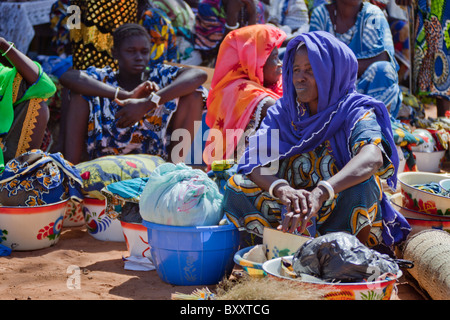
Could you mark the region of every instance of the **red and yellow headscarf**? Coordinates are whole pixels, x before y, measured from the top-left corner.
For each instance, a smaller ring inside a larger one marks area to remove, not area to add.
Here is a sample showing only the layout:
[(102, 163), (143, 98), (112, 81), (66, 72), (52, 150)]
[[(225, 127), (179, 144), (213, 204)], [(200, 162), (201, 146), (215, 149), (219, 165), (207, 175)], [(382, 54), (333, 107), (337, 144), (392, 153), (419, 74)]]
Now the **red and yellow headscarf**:
[[(281, 77), (276, 85), (270, 88), (264, 87), (264, 81), (263, 68), (268, 58), (275, 47), (279, 48), (287, 36), (282, 30), (268, 25), (258, 24), (240, 28), (229, 33), (224, 39), (220, 47), (211, 86), (207, 101), (207, 108), (206, 123), (210, 129), (217, 129), (222, 132), (223, 150), (223, 159), (231, 157), (237, 144), (230, 141), (232, 145), (226, 147), (226, 129), (240, 129), (245, 130), (258, 103), (266, 97), (271, 97), (278, 101), (282, 94)], [(209, 150), (212, 150), (211, 139), (213, 134), (211, 130), (206, 144), (207, 148), (204, 153), (204, 161), (209, 166), (212, 162)], [(214, 158), (219, 160), (220, 156), (216, 154)]]

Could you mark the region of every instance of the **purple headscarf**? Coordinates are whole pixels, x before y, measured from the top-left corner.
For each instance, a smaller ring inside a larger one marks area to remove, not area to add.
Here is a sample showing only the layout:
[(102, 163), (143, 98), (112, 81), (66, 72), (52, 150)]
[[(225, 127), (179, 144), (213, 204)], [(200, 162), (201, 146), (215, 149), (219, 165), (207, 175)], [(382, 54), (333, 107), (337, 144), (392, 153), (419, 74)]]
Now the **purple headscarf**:
[[(327, 32), (317, 31), (299, 35), (288, 43), (283, 63), (283, 95), (274, 106), (270, 107), (258, 131), (249, 140), (249, 146), (240, 160), (237, 171), (242, 174), (250, 174), (255, 167), (264, 166), (277, 160), (314, 150), (324, 142), (329, 140), (336, 164), (340, 171), (350, 160), (352, 156), (349, 144), (351, 133), (357, 121), (369, 110), (373, 110), (380, 126), (385, 140), (389, 145), (385, 149), (395, 168), (395, 173), (387, 181), (392, 188), (396, 188), (397, 180), (397, 172), (399, 161), (394, 142), (389, 113), (383, 103), (368, 96), (356, 92), (355, 85), (357, 78), (358, 62), (353, 52), (343, 43)], [(317, 114), (310, 116), (308, 112), (301, 113), (292, 79), (292, 68), (295, 55), (298, 47), (302, 42), (306, 46), (309, 60), (313, 70), (319, 93)], [(391, 207), (388, 200), (383, 195), (382, 208), (385, 225), (383, 237), (387, 246), (404, 240), (410, 229), (409, 225), (403, 217)]]

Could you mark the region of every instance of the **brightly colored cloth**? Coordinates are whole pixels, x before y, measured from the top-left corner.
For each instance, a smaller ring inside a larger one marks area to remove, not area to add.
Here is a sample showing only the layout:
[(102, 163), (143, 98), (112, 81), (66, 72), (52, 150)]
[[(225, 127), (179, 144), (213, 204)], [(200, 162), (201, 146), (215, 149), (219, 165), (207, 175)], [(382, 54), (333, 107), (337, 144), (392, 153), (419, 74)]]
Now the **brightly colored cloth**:
[[(226, 12), (225, 8), (221, 0), (200, 0), (198, 6), (195, 31), (195, 48), (202, 51), (210, 51), (218, 48), (225, 34)], [(264, 4), (258, 1), (257, 8), (257, 23), (262, 24), (265, 22), (264, 15)], [(238, 21), (241, 27), (246, 26), (247, 22), (245, 17), (239, 17)]]
[(176, 37), (179, 59), (180, 63), (187, 64), (191, 64), (187, 62), (194, 61), (194, 47), (195, 25), (195, 14), (189, 5), (184, 0), (156, 0), (151, 2), (151, 6), (161, 9), (171, 21)]
[(165, 13), (161, 9), (148, 7), (148, 9), (144, 11), (138, 22), (141, 25), (147, 30), (151, 38), (150, 61), (148, 66), (153, 67), (166, 61), (171, 62), (177, 62), (179, 61), (175, 31), (170, 20)]
[[(84, 70), (92, 66), (99, 68), (110, 67), (116, 71), (118, 62), (112, 57), (113, 31), (119, 26), (126, 23), (137, 23), (143, 26), (148, 32), (151, 38), (151, 58), (148, 65), (152, 67), (165, 61), (178, 62), (176, 38), (174, 30), (170, 20), (163, 11), (157, 8), (153, 8), (149, 5), (138, 14), (138, 0), (123, 1), (119, 0), (102, 0), (96, 1), (70, 0), (68, 4), (79, 6), (81, 14), (80, 28), (70, 28), (70, 39), (73, 56), (73, 68), (79, 70)], [(51, 13), (56, 16), (54, 23), (57, 28), (59, 23), (66, 21), (70, 15), (58, 16), (59, 6), (55, 4), (53, 9), (57, 11)], [(58, 40), (63, 43), (66, 36), (64, 26), (59, 25), (59, 37), (52, 40), (58, 44)], [(60, 5), (64, 7), (64, 0)]]
[(389, 56), (389, 61), (378, 61), (371, 64), (359, 78), (356, 84), (357, 91), (361, 93), (366, 94), (384, 103), (386, 107), (390, 107), (390, 113), (395, 119), (400, 109), (402, 100), (402, 94), (398, 82), (398, 73), (399, 67), (395, 57), (395, 52), (390, 28), (386, 18), (380, 8), (367, 2), (363, 2), (362, 8), (358, 13), (356, 22), (346, 33), (342, 34), (336, 33), (326, 5), (322, 5), (314, 9), (311, 16), (310, 25), (310, 31), (327, 31), (349, 46), (356, 56), (357, 59), (364, 59), (376, 57), (383, 52), (387, 52)]
[(420, 94), (428, 95), (442, 98), (450, 100), (450, 1), (446, 0), (431, 0), (431, 5), (429, 5), (430, 1), (423, 0), (419, 0), (417, 6), (417, 16), (415, 24), (417, 31), (415, 45), (413, 79), (415, 80), (414, 89)]
[[(237, 145), (236, 141), (226, 137), (235, 135), (238, 142), (239, 141), (256, 109), (257, 105), (265, 98), (270, 97), (275, 100), (279, 99), (282, 93), (281, 79), (271, 88), (264, 87), (264, 78), (263, 67), (275, 47), (279, 48), (286, 37), (285, 33), (280, 29), (267, 25), (254, 25), (241, 28), (229, 33), (221, 44), (207, 102), (206, 124), (211, 128), (208, 140), (219, 132), (223, 141), (207, 141), (203, 159), (209, 166), (212, 162), (212, 157), (211, 147), (215, 149), (214, 161), (232, 157)], [(240, 130), (241, 132), (226, 133), (228, 129), (235, 130)]]
[(101, 190), (109, 185), (114, 183), (132, 179), (148, 177), (154, 169), (165, 162), (161, 157), (144, 154), (127, 154), (129, 155), (106, 156), (92, 160), (79, 163), (75, 167), (80, 173), (83, 185), (83, 193), (90, 198), (104, 199)]
[[(383, 147), (388, 142), (383, 137), (375, 116), (372, 111), (368, 111), (355, 125), (350, 138), (349, 145), (351, 149), (352, 157), (356, 155), (362, 147), (368, 144), (373, 144), (380, 148), (383, 154), (383, 166), (378, 170), (377, 174), (365, 182), (338, 193), (335, 200), (325, 203), (318, 213), (318, 217), (308, 225), (305, 235), (315, 237), (337, 230), (356, 235), (363, 227), (371, 226), (369, 239), (367, 245), (373, 248), (382, 242), (381, 232), (382, 226), (382, 211), (380, 205), (382, 187), (379, 179), (391, 176), (394, 169), (393, 164), (386, 155), (392, 151)], [(241, 227), (245, 226), (249, 232), (262, 236), (264, 227), (277, 227), (285, 213), (286, 207), (276, 199), (272, 198), (267, 191), (260, 188), (247, 177), (243, 175), (234, 175), (227, 183), (224, 201), (224, 210), (230, 220)], [(324, 143), (312, 151), (295, 155), (282, 161), (277, 176), (287, 180), (295, 189), (305, 189), (311, 191), (319, 181), (328, 179), (338, 172), (334, 155), (336, 150), (332, 150), (330, 144)]]
[(55, 203), (68, 199), (79, 202), (84, 198), (81, 190), (82, 184), (79, 172), (72, 164), (65, 160), (60, 153), (50, 154), (44, 152), (40, 150), (31, 150), (10, 161), (5, 165), (5, 169), (0, 178), (0, 204), (6, 206), (38, 206)]
[[(80, 25), (69, 29), (70, 35), (70, 40), (73, 57), (73, 69), (82, 70), (94, 65), (98, 68), (109, 66), (116, 70), (118, 62), (113, 58), (111, 50), (113, 43), (113, 39), (112, 32), (119, 26), (126, 23), (135, 23), (137, 20), (137, 1), (105, 0), (90, 1), (80, 0), (70, 0), (70, 5), (75, 5), (80, 9), (81, 19), (79, 19)], [(64, 36), (64, 30), (60, 35)], [(65, 17), (61, 17), (63, 21)]]
[(50, 78), (43, 72), (40, 63), (34, 62), (39, 67), (39, 79), (33, 84), (28, 84), (17, 71), (16, 68), (9, 68), (0, 64), (0, 145), (2, 150), (0, 150), (0, 173), (4, 167), (4, 162), (18, 156), (28, 150), (28, 144), (31, 138), (40, 106), (39, 103), (53, 95), (56, 91), (56, 87)]
[[(337, 170), (341, 170), (353, 157), (349, 144), (355, 125), (369, 110), (373, 110), (382, 136), (386, 142), (383, 147), (394, 168), (386, 178), (388, 185), (392, 188), (396, 189), (399, 159), (395, 147), (389, 114), (384, 104), (368, 96), (356, 92), (356, 82), (358, 62), (354, 53), (343, 43), (327, 32), (318, 31), (303, 34), (290, 41), (287, 48), (283, 63), (283, 97), (273, 106), (269, 110), (256, 134), (249, 139), (249, 146), (240, 161), (238, 168), (238, 173), (249, 175), (255, 167), (261, 167), (289, 157), (311, 151), (324, 143), (329, 145), (333, 153)], [(300, 108), (298, 103), (295, 89), (292, 81), (293, 73), (292, 67), (297, 47), (303, 41), (308, 49), (308, 55), (318, 88), (318, 113), (311, 116), (306, 108)], [(384, 244), (390, 247), (396, 243), (404, 241), (410, 230), (410, 226), (401, 214), (394, 210), (383, 193), (380, 203), (383, 220), (382, 236)]]
[[(90, 112), (88, 123), (87, 150), (90, 160), (106, 155), (131, 154), (146, 154), (157, 155), (165, 159), (168, 159), (168, 148), (170, 141), (167, 130), (168, 126), (173, 115), (177, 108), (177, 100), (175, 99), (167, 102), (148, 112), (141, 120), (129, 127), (125, 128), (120, 128), (116, 126), (117, 120), (114, 115), (122, 108), (115, 102), (107, 98), (95, 97), (84, 97), (89, 102)], [(179, 67), (160, 64), (152, 69), (149, 75), (148, 80), (155, 82), (160, 88), (164, 88), (172, 82), (177, 75)], [(97, 80), (101, 81), (114, 87), (118, 87), (116, 73), (111, 68), (107, 67), (100, 69), (91, 67), (86, 70), (87, 74)]]

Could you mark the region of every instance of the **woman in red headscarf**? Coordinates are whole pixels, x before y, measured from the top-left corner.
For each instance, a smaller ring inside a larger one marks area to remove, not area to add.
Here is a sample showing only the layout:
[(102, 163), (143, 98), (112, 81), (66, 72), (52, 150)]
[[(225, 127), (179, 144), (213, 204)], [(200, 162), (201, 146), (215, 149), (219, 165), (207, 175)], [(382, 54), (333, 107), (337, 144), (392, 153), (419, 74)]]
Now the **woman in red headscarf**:
[(237, 159), (239, 155), (239, 150), (244, 148), (245, 138), (254, 133), (265, 115), (268, 108), (282, 96), (281, 75), (282, 63), (278, 56), (278, 49), (286, 38), (286, 34), (281, 30), (273, 26), (258, 24), (241, 28), (230, 32), (225, 38), (220, 47), (216, 65), (207, 102), (207, 108), (206, 123), (210, 129), (203, 156), (205, 163), (210, 167), (213, 160), (232, 159)]

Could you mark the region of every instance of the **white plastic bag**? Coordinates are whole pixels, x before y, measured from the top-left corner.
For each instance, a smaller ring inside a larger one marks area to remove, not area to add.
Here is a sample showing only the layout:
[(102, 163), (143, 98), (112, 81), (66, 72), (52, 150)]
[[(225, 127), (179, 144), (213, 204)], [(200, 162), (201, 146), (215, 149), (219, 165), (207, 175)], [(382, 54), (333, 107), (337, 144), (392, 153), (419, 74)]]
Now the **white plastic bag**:
[(176, 165), (171, 163), (167, 163), (159, 166), (152, 172), (142, 193), (139, 204), (141, 217), (146, 221), (159, 224), (177, 226), (204, 226), (217, 225), (223, 216), (223, 209), (222, 205), (223, 195), (220, 194), (217, 184), (208, 177), (206, 173), (198, 169), (193, 169), (182, 163)]

